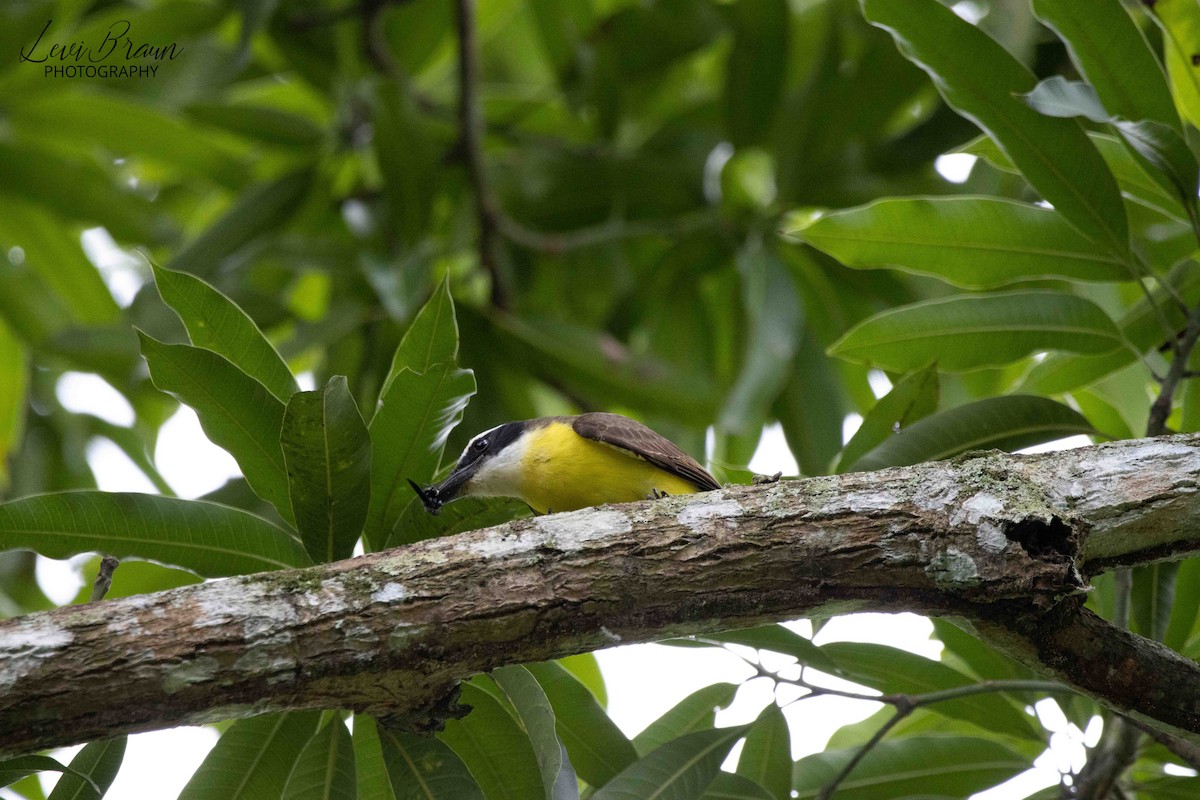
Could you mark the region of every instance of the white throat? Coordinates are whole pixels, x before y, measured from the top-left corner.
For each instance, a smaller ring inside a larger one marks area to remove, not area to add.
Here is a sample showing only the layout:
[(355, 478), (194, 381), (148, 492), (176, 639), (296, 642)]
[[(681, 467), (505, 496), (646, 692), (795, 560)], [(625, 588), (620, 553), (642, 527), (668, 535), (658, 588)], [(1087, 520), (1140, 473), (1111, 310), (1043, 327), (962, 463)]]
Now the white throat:
[(520, 437), (499, 452), (487, 458), (464, 487), (463, 495), (486, 496), (521, 497), (522, 462), (529, 443), (528, 433), (523, 433)]

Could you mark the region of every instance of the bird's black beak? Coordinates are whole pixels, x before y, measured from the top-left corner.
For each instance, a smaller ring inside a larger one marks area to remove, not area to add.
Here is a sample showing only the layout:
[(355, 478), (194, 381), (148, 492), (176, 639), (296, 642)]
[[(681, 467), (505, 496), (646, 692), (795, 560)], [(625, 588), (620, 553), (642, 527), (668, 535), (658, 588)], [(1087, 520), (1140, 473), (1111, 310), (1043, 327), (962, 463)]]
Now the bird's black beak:
[(439, 513), (442, 506), (456, 498), (463, 487), (467, 483), (474, 471), (470, 466), (465, 468), (457, 468), (444, 480), (427, 488), (423, 488), (411, 479), (408, 481), (420, 499), (425, 508), (430, 514), (435, 515)]

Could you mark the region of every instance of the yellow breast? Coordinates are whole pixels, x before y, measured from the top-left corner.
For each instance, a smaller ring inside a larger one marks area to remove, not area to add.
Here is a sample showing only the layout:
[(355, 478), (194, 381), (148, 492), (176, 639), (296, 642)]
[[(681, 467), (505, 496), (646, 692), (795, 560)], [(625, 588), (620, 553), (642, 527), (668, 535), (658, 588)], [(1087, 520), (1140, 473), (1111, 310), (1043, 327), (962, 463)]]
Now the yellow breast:
[(601, 504), (644, 500), (655, 491), (671, 495), (696, 493), (697, 487), (691, 482), (669, 473), (623, 450), (581, 437), (567, 423), (553, 422), (532, 432), (522, 458), (522, 479), (520, 490), (523, 500), (539, 513), (568, 511)]

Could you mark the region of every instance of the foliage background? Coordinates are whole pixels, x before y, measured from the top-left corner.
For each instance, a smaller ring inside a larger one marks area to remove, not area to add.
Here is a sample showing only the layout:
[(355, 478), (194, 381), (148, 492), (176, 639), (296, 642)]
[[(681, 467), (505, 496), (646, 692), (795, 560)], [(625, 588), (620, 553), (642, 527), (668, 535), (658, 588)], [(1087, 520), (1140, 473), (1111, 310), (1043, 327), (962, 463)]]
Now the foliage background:
[[(699, 456), (725, 481), (743, 482), (765, 424), (778, 421), (804, 476), (909, 463), (983, 447), (1014, 449), (1081, 433), (1100, 440), (1200, 428), (1200, 398), (1184, 372), (1195, 337), (1196, 162), (1188, 146), (1200, 115), (1200, 91), (1186, 57), (1200, 28), (1189, 0), (1158, 0), (1154, 16), (1116, 2), (981, 0), (946, 8), (931, 0), (866, 1), (865, 10), (847, 0), (626, 0), (461, 2), (113, 2), (25, 0), (0, 6), (0, 428), (0, 537), (0, 604), (9, 617), (52, 606), (35, 581), (32, 549), (56, 557), (115, 548), (104, 532), (124, 512), (143, 522), (165, 506), (144, 504), (60, 530), (52, 545), (12, 520), (32, 508), (49, 520), (75, 495), (21, 503), (24, 496), (96, 488), (85, 451), (97, 437), (119, 446), (165, 495), (152, 455), (162, 423), (184, 399), (246, 473), (207, 498), (256, 516), (221, 517), (213, 535), (241, 542), (241, 523), (262, 537), (242, 561), (187, 561), (149, 531), (117, 571), (111, 595), (153, 591), (212, 576), (346, 555), (362, 531), (369, 550), (481, 525), (520, 512), (513, 504), (464, 502), (435, 525), (393, 487), (398, 476), (427, 478), (474, 433), (511, 419), (606, 408), (638, 417)], [(569, 797), (576, 787), (546, 778), (560, 738), (586, 796), (638, 797), (613, 778), (627, 767), (681, 797), (813, 797), (873, 734), (886, 716), (840, 730), (826, 752), (793, 764), (783, 718), (769, 707), (751, 728), (711, 732), (713, 707), (728, 702), (732, 687), (714, 685), (631, 743), (603, 715), (604, 685), (587, 657), (475, 681), (466, 691), (474, 713), (434, 742), (380, 731), (360, 716), (351, 736), (334, 713), (257, 718), (232, 724), (183, 796), (230, 797), (226, 777), (255, 797), (302, 796), (320, 785), (347, 797), (415, 797), (401, 753), (442, 779), (425, 797)], [(1029, 693), (928, 706), (889, 730), (836, 797), (902, 797), (917, 791), (964, 798), (1023, 770), (1050, 737), (1025, 710)], [(747, 641), (890, 694), (1031, 675), (943, 620), (941, 663), (875, 645), (815, 647), (774, 627)], [(54, 79), (18, 57), (51, 19), (54, 41), (98, 42), (114, 20), (128, 19), (133, 40), (183, 47), (151, 80)], [(1135, 573), (1129, 625), (1196, 657), (1200, 584), (1190, 563)], [(338, 495), (353, 523), (338, 532), (307, 527), (304, 492), (280, 467), (311, 458), (314, 430), (343, 444), (357, 465)], [(54, 389), (66, 370), (102, 375), (137, 411), (128, 429), (64, 407)], [(1164, 775), (1170, 752), (1149, 744), (1122, 780), (1137, 797), (1188, 797), (1197, 779)], [(90, 745), (71, 766), (105, 784), (124, 744)], [(941, 178), (934, 162), (955, 149), (981, 156), (962, 184)], [(1111, 617), (1125, 589), (1099, 578), (1092, 603)], [(728, 750), (746, 734), (736, 778), (713, 776)], [(1081, 729), (1099, 709), (1074, 696), (1060, 705)], [(267, 411), (250, 435), (229, 429), (246, 405)], [(523, 713), (550, 703), (559, 738)], [(291, 371), (324, 388), (294, 401)], [(119, 303), (107, 285), (133, 276), (139, 289)], [(886, 372), (892, 392), (877, 400), (869, 369)], [(340, 770), (311, 776), (303, 767), (327, 756)], [(842, 438), (847, 414), (865, 418), (849, 443)], [(31, 799), (41, 791), (29, 777), (14, 787)], [(689, 785), (664, 778), (686, 761)]]

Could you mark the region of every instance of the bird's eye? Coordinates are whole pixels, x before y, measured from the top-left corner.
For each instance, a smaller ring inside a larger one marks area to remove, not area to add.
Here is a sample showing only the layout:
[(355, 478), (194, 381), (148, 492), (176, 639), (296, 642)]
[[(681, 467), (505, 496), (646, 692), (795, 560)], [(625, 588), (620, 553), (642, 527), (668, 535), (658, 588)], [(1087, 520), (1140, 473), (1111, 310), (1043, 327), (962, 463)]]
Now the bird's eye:
[(488, 443), (485, 439), (481, 439), (475, 441), (472, 445), (475, 451), (480, 452), (484, 451), (488, 447)]

